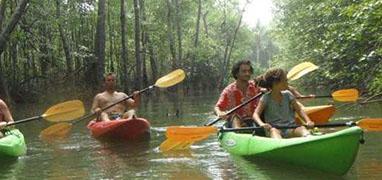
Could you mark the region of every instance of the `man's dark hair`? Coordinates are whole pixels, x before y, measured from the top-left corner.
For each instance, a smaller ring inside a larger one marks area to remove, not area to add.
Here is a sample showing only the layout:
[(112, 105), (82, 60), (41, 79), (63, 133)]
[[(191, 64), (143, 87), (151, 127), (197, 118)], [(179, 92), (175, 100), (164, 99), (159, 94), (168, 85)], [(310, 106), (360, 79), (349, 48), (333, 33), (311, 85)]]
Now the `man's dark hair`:
[(236, 62), (233, 66), (231, 72), (232, 76), (236, 79), (237, 79), (237, 74), (239, 73), (240, 67), (241, 65), (246, 64), (244, 65), (248, 65), (250, 66), (250, 70), (252, 74), (253, 72), (253, 68), (250, 61), (248, 60), (243, 60)]

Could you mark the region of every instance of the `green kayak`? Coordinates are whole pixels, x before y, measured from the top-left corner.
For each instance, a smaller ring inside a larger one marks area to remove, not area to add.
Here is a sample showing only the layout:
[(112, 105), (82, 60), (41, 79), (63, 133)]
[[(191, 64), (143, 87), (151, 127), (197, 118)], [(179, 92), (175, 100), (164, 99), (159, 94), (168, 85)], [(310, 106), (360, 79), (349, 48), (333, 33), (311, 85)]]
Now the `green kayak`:
[(0, 138), (0, 157), (17, 157), (25, 154), (27, 149), (25, 143), (23, 134), (17, 129), (13, 129), (5, 132), (6, 137)]
[(303, 137), (284, 139), (275, 139), (248, 134), (241, 134), (233, 132), (223, 132), (219, 133), (219, 141), (222, 147), (231, 154), (242, 156), (248, 159), (253, 159), (258, 158), (288, 163), (335, 174), (342, 175), (348, 171), (352, 165), (358, 152), (358, 150), (363, 131), (357, 126), (322, 135), (318, 135), (307, 137)]

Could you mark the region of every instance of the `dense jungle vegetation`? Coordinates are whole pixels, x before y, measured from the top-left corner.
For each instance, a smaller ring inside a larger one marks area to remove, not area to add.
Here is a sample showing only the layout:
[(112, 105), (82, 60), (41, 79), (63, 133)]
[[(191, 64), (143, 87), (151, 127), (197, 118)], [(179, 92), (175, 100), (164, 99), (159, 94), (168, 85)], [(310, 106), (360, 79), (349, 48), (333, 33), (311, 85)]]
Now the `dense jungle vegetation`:
[(17, 103), (38, 101), (48, 95), (57, 94), (67, 98), (79, 93), (92, 95), (100, 89), (105, 72), (117, 72), (120, 89), (128, 93), (135, 89), (140, 89), (152, 84), (161, 76), (177, 68), (183, 68), (187, 73), (187, 78), (178, 89), (188, 92), (206, 91), (215, 93), (231, 81), (230, 70), (233, 63), (246, 58), (252, 61), (257, 75), (270, 67), (282, 67), (287, 69), (303, 61), (310, 61), (321, 67), (299, 82), (299, 86), (310, 87), (320, 87), (328, 89), (355, 87), (369, 94), (382, 93), (382, 0), (274, 0), (274, 13), (273, 22), (265, 26), (259, 23), (254, 27), (249, 27), (242, 20), (246, 5), (240, 6), (238, 0), (71, 0), (0, 0), (0, 98)]

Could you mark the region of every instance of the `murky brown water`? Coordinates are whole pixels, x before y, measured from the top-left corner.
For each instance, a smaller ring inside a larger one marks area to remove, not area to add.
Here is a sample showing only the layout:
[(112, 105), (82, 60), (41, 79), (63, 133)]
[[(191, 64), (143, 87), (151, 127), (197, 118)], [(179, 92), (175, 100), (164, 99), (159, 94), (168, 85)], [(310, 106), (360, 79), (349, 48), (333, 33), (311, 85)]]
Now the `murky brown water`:
[[(211, 96), (179, 97), (176, 102), (170, 101), (165, 97), (151, 97), (152, 101), (140, 106), (140, 115), (150, 120), (152, 124), (152, 131), (151, 140), (140, 142), (105, 143), (93, 139), (88, 132), (85, 121), (75, 125), (70, 136), (66, 139), (46, 142), (39, 139), (38, 134), (51, 124), (43, 120), (20, 125), (18, 127), (25, 135), (28, 148), (27, 155), (23, 156), (16, 160), (0, 160), (0, 179), (45, 179), (49, 178), (58, 179), (129, 179), (133, 178), (158, 179), (278, 179), (382, 179), (382, 146), (380, 142), (382, 138), (382, 132), (376, 133), (365, 133), (366, 143), (361, 146), (356, 160), (352, 168), (346, 175), (341, 177), (278, 163), (262, 162), (253, 163), (227, 153), (220, 147), (215, 135), (208, 139), (193, 145), (189, 151), (162, 154), (157, 148), (164, 139), (165, 127), (171, 125), (202, 125), (207, 121), (215, 118), (212, 113), (212, 109), (217, 97)], [(334, 120), (352, 120), (367, 117), (382, 117), (382, 104), (375, 103), (363, 106), (342, 106), (335, 115)], [(40, 113), (50, 106), (41, 104), (27, 107), (20, 107), (15, 119), (19, 119)], [(311, 103), (322, 104), (329, 103), (328, 99), (310, 102)], [(180, 117), (176, 117), (176, 109), (179, 109)]]

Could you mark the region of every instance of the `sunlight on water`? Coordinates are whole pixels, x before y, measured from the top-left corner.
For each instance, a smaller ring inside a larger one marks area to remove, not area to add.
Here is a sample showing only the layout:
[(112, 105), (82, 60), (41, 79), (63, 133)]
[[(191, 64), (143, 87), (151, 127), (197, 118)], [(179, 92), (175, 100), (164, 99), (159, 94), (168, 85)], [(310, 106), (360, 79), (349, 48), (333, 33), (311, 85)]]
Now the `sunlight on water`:
[[(139, 115), (150, 120), (151, 124), (151, 140), (136, 142), (102, 142), (91, 137), (86, 127), (87, 121), (76, 124), (67, 138), (58, 140), (42, 141), (38, 136), (40, 131), (50, 126), (52, 124), (42, 121), (17, 126), (25, 135), (28, 148), (27, 155), (23, 156), (18, 159), (8, 160), (1, 159), (0, 168), (0, 179), (50, 179), (129, 179), (133, 178), (154, 179), (382, 179), (382, 173), (382, 145), (380, 141), (382, 133), (378, 132), (365, 133), (366, 144), (361, 145), (356, 161), (348, 173), (341, 177), (300, 167), (294, 167), (286, 164), (263, 161), (249, 161), (241, 157), (231, 155), (221, 148), (215, 134), (210, 135), (208, 139), (192, 144), (189, 150), (176, 152), (163, 153), (159, 150), (159, 146), (165, 139), (166, 126), (175, 125), (187, 125), (200, 126), (216, 118), (211, 112), (217, 97), (198, 97), (183, 98), (184, 103), (177, 102), (176, 106), (170, 99), (149, 103), (140, 108)], [(382, 117), (381, 105), (377, 104), (364, 106), (355, 106), (350, 109), (343, 107), (337, 110), (333, 120), (340, 121), (356, 121), (365, 117)], [(24, 108), (25, 116), (29, 115), (28, 108)], [(177, 109), (181, 112), (179, 116), (174, 115)], [(223, 125), (223, 121), (215, 125), (217, 126)]]

